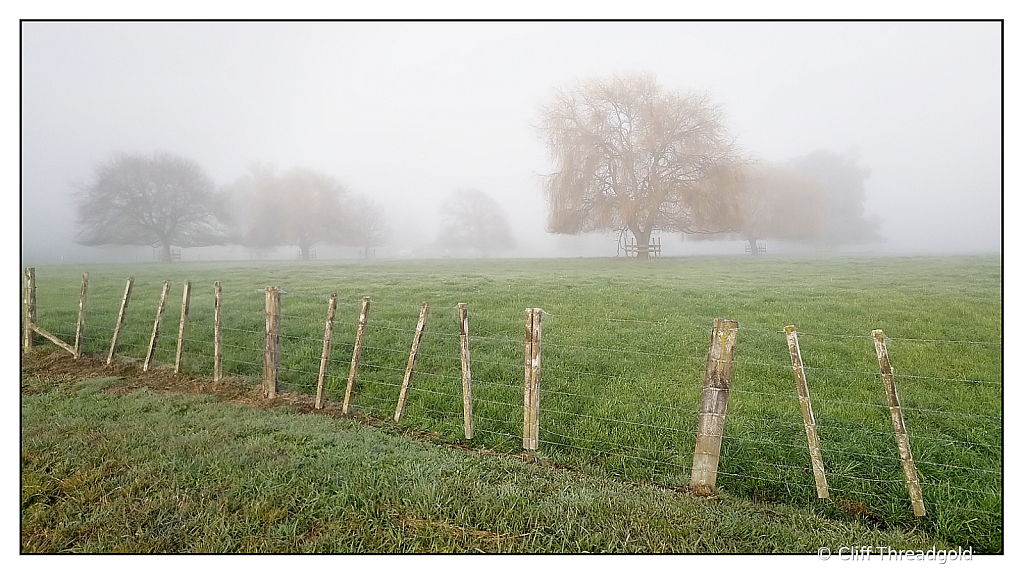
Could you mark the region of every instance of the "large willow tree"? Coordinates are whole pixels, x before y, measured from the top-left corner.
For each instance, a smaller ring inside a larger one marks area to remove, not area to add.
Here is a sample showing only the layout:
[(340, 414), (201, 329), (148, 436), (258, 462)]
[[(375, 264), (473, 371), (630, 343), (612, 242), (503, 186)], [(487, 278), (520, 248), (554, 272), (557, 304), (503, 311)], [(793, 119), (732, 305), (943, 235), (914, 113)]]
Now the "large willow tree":
[(557, 168), (544, 183), (548, 202), (548, 231), (572, 235), (592, 231), (628, 231), (638, 240), (638, 258), (647, 259), (651, 232), (658, 230), (686, 233), (709, 233), (733, 230), (741, 221), (738, 195), (742, 185), (737, 152), (723, 124), (721, 110), (702, 94), (682, 94), (662, 90), (651, 75), (633, 75), (593, 80), (556, 93), (554, 101), (542, 109), (541, 131)]

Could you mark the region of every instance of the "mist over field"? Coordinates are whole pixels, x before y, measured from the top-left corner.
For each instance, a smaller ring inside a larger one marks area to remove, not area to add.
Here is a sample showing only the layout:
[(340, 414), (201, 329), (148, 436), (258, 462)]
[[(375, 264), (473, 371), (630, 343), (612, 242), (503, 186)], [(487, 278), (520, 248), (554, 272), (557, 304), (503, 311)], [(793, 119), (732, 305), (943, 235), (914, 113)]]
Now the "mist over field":
[[(251, 171), (256, 162), (283, 178), (294, 168), (326, 176), (351, 198), (364, 198), (387, 225), (386, 237), (375, 244), (313, 244), (317, 258), (512, 257), (620, 256), (617, 233), (549, 234), (544, 182), (557, 166), (541, 133), (542, 111), (558, 93), (595, 78), (648, 73), (664, 91), (703, 94), (721, 110), (723, 126), (742, 157), (780, 165), (822, 150), (853, 159), (868, 172), (863, 181), (863, 216), (878, 222), (876, 240), (843, 245), (833, 251), (867, 253), (1000, 253), (1002, 233), (1002, 26), (1000, 22), (105, 22), (23, 22), (21, 26), (21, 253), (24, 264), (154, 261), (152, 246), (92, 247), (81, 245), (74, 193), (96, 180), (96, 168), (122, 153), (144, 156), (165, 152), (196, 162), (218, 190), (240, 190), (248, 173), (252, 189), (270, 188), (278, 182)], [(263, 237), (266, 247), (183, 247), (181, 260), (296, 259), (304, 250)], [(662, 255), (744, 254), (743, 238), (703, 241), (662, 231)], [(806, 242), (767, 237), (768, 254), (815, 252)], [(469, 237), (465, 240), (466, 222), (483, 223)], [(502, 226), (508, 232), (481, 239)]]

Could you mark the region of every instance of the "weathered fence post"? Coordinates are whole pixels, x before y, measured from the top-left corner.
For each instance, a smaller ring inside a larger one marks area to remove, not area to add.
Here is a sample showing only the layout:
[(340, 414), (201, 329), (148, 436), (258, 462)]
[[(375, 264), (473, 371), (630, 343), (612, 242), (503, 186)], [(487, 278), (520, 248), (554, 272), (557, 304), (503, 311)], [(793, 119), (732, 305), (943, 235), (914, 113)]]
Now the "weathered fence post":
[(816, 486), (817, 494), (820, 499), (828, 499), (829, 495), (816, 427), (816, 424), (811, 404), (795, 326), (790, 325), (785, 327), (788, 346), (805, 428)]
[(351, 400), (356, 380), (366, 326), (368, 318), (368, 313), (371, 301), (369, 295), (363, 298), (350, 367), (342, 411), (343, 415), (349, 415), (351, 406)]
[(130, 296), (134, 280), (132, 276), (127, 279), (125, 290), (119, 310), (113, 334), (110, 350), (105, 364), (111, 364), (115, 353), (117, 344), (119, 340), (120, 334), (123, 327), (126, 310), (130, 300)]
[(267, 286), (266, 291), (265, 324), (264, 373), (263, 386), (264, 396), (269, 399), (275, 399), (277, 394), (277, 381), (280, 351), (279, 346), (280, 314), (279, 315), (280, 292), (278, 287)]
[(523, 449), (537, 450), (539, 446), (539, 407), (541, 344), (541, 336), (542, 310), (538, 308), (531, 308), (526, 310), (526, 317), (524, 381), (524, 414)]
[(468, 337), (468, 311), (466, 303), (458, 303), (460, 338), (460, 350), (463, 392), (464, 422), (464, 431), (465, 439), (469, 440), (473, 439), (474, 430), (473, 426), (471, 376), (470, 357)]
[(163, 313), (164, 313), (171, 284), (170, 280), (165, 280), (163, 286), (152, 333), (150, 342), (143, 365), (143, 371), (148, 372), (154, 353), (159, 333), (160, 325)]
[(731, 379), (733, 354), (739, 327), (736, 321), (717, 318), (714, 320), (703, 388), (702, 399), (690, 486), (697, 494), (709, 494), (713, 492), (716, 483), (722, 439), (727, 408), (728, 393)]
[(399, 423), (404, 413), (410, 384), (422, 338), (422, 335), (429, 308), (428, 302), (423, 302), (421, 308), (417, 324), (415, 329), (413, 342), (402, 383), (399, 397), (394, 418), (395, 422)]
[(222, 377), (223, 340), (221, 307), (222, 297), (222, 286), (220, 281), (216, 281), (214, 285), (214, 356), (213, 381), (218, 382)]
[(325, 324), (325, 328), (322, 354), (319, 373), (318, 377), (315, 403), (315, 409), (322, 409), (324, 405), (323, 401), (325, 381), (328, 373), (331, 350), (332, 337), (336, 311), (336, 305), (337, 297), (336, 293), (332, 293), (329, 297), (327, 318)]
[(82, 282), (80, 294), (79, 310), (77, 323), (74, 348), (75, 350), (74, 357), (76, 360), (81, 357), (82, 351), (86, 310), (87, 294), (89, 279), (89, 275), (87, 272), (82, 274)]
[(174, 373), (180, 373), (184, 347), (187, 330), (187, 323), (189, 310), (191, 289), (191, 284), (189, 280), (185, 280), (183, 286), (182, 306), (179, 326)]
[(34, 334), (34, 328), (36, 321), (36, 300), (35, 271), (34, 267), (26, 267), (25, 272), (24, 303), (24, 329), (23, 346), (26, 351), (30, 350), (33, 346)]
[(885, 390), (888, 401), (889, 410), (904, 471), (908, 491), (915, 516), (924, 516), (926, 512), (915, 465), (913, 460), (907, 431), (905, 425), (893, 375), (893, 371), (888, 357), (883, 330), (874, 330), (872, 334)]

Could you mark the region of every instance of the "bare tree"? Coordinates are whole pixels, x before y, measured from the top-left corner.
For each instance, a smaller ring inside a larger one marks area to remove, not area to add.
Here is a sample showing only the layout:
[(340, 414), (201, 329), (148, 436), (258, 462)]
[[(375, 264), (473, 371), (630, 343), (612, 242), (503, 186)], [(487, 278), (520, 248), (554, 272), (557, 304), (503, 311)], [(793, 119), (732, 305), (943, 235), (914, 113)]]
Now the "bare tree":
[(350, 214), (345, 202), (347, 192), (340, 183), (328, 175), (305, 168), (292, 168), (279, 175), (271, 168), (254, 163), (249, 172), (224, 191), (232, 196), (236, 217), (232, 223), (240, 242), (253, 249), (267, 249), (278, 246), (291, 245), (298, 246), (301, 259), (309, 260), (312, 246), (321, 243), (346, 245), (351, 244)]
[(510, 249), (517, 246), (506, 216), (499, 204), (482, 191), (476, 190), (460, 190), (453, 193), (441, 207), (442, 225), (436, 244), (447, 249), (467, 249), (476, 250), (482, 257), (486, 257), (492, 252)]
[(390, 241), (390, 230), (383, 212), (373, 200), (360, 196), (353, 201), (351, 207), (351, 227), (352, 243), (361, 247), (364, 258), (370, 258), (373, 248), (385, 245)]
[(80, 229), (75, 242), (90, 246), (148, 245), (161, 248), (161, 261), (171, 262), (171, 246), (188, 247), (218, 245), (224, 242), (223, 231), (217, 219), (218, 204), (213, 181), (196, 162), (162, 151), (150, 156), (119, 154), (109, 161), (96, 167), (94, 181), (83, 186), (77, 196), (77, 223)]
[(738, 198), (740, 181), (735, 168), (741, 163), (722, 122), (722, 113), (705, 95), (662, 91), (651, 75), (632, 75), (588, 82), (558, 93), (552, 103), (542, 109), (541, 130), (557, 168), (546, 180), (545, 189), (549, 205), (548, 230), (555, 233), (574, 234), (590, 231), (631, 231), (640, 247), (638, 257), (646, 260), (651, 233), (655, 230), (701, 233), (719, 232), (731, 229), (740, 221)]
[(865, 192), (864, 183), (870, 173), (869, 169), (859, 165), (859, 157), (852, 151), (841, 154), (822, 149), (788, 161), (787, 167), (819, 183), (826, 192), (825, 217), (825, 229), (820, 241), (829, 246), (883, 240), (879, 233), (880, 219), (876, 216), (867, 216), (864, 211)]
[(757, 254), (757, 240), (771, 238), (802, 241), (812, 241), (824, 237), (826, 222), (826, 191), (818, 182), (788, 167), (765, 163), (757, 163), (749, 166), (743, 170), (744, 175), (741, 198), (742, 216), (739, 232), (748, 243), (752, 256)]

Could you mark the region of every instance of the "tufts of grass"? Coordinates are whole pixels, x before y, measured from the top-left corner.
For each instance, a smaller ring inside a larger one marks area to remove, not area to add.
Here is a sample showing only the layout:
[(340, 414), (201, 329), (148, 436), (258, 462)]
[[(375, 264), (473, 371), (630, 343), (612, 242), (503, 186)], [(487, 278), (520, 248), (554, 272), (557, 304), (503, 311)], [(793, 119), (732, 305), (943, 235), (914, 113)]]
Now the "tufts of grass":
[(630, 484), (572, 470), (528, 464), (518, 458), (486, 456), (397, 436), (344, 419), (303, 415), (287, 409), (256, 409), (201, 395), (164, 394), (143, 389), (128, 393), (104, 392), (116, 379), (90, 379), (63, 383), (28, 377), (25, 384), (35, 391), (22, 397), (21, 496), (21, 551), (25, 553), (250, 553), (271, 552), (406, 553), (533, 552), (810, 553), (822, 546), (840, 546), (855, 540), (902, 549), (950, 546), (919, 528), (882, 529), (862, 521), (828, 519), (824, 514), (726, 496), (702, 499), (656, 486)]
[[(670, 258), (643, 264), (619, 260), (296, 262), (39, 268), (37, 272), (40, 325), (73, 339), (81, 271), (91, 272), (86, 352), (106, 353), (126, 276), (137, 278), (119, 354), (136, 360), (144, 357), (163, 278), (175, 281), (155, 359), (165, 365), (173, 362), (182, 279), (193, 280), (193, 296), (185, 360), (185, 373), (208, 374), (212, 371), (212, 297), (214, 280), (224, 283), (225, 372), (258, 380), (262, 370), (264, 286), (282, 287), (281, 390), (314, 393), (329, 293), (340, 295), (326, 392), (331, 402), (342, 400), (362, 296), (374, 299), (354, 399), (357, 411), (378, 419), (392, 418), (421, 301), (430, 301), (431, 309), (402, 428), (420, 431), (442, 442), (507, 453), (521, 451), (524, 308), (545, 309), (541, 387), (541, 461), (582, 469), (598, 477), (680, 488), (688, 483), (711, 323), (716, 316), (737, 320), (740, 326), (718, 484), (719, 494), (782, 503), (830, 518), (867, 517), (887, 526), (915, 530), (981, 551), (1002, 551), (1002, 287), (999, 257), (811, 258)], [(921, 520), (912, 516), (870, 332), (884, 329), (929, 515)], [(782, 327), (796, 324), (833, 501), (818, 501)], [(469, 303), (476, 438), (463, 440), (456, 303)]]

